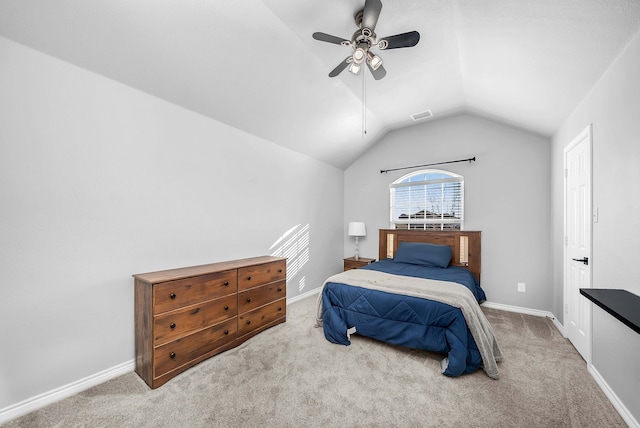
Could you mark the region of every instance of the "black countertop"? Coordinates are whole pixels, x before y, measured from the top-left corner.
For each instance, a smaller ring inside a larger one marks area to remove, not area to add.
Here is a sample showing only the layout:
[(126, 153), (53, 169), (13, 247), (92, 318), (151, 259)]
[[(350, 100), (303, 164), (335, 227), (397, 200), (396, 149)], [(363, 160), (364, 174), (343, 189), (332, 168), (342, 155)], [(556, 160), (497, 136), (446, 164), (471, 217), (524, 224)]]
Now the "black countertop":
[(580, 293), (597, 305), (629, 327), (640, 334), (640, 297), (626, 290), (618, 289), (605, 289), (581, 288)]

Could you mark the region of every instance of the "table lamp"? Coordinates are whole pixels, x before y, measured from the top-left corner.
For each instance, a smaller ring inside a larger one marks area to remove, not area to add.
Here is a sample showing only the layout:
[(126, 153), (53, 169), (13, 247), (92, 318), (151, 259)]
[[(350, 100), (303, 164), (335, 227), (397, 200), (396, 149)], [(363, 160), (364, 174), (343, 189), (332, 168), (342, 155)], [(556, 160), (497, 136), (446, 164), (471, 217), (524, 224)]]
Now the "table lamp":
[(366, 230), (364, 222), (349, 222), (348, 233), (349, 236), (354, 236), (356, 245), (354, 260), (359, 260), (359, 256), (358, 239), (361, 236), (366, 236)]

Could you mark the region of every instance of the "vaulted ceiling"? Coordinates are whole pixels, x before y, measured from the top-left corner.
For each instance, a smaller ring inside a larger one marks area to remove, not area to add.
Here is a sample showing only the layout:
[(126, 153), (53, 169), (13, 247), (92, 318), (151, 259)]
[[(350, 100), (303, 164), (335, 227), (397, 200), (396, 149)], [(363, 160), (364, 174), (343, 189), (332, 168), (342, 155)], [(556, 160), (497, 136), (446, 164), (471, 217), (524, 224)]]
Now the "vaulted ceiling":
[(331, 79), (327, 74), (350, 53), (350, 48), (314, 40), (311, 33), (318, 31), (349, 39), (356, 29), (353, 15), (365, 5), (363, 0), (2, 0), (0, 4), (0, 35), (255, 135), (344, 169), (388, 131), (417, 123), (410, 116), (430, 109), (435, 118), (466, 111), (490, 117), (549, 137), (584, 97), (640, 28), (640, 2), (633, 0), (382, 0), (383, 6), (375, 31), (380, 37), (416, 30), (422, 35), (417, 47), (380, 51), (387, 76), (376, 82), (368, 72), (356, 76), (346, 71)]

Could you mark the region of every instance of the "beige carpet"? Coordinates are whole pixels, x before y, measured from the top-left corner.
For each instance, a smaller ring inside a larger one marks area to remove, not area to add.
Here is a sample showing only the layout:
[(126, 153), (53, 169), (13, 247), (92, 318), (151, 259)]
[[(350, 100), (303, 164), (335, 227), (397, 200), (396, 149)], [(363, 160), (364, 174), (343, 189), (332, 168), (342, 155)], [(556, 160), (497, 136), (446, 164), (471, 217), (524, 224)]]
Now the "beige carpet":
[(353, 335), (351, 346), (334, 345), (325, 340), (321, 329), (314, 328), (315, 295), (288, 306), (288, 321), (253, 338), (239, 347), (205, 361), (156, 390), (151, 390), (133, 372), (3, 425), (11, 427), (351, 427), (622, 427), (626, 425), (586, 370), (586, 364), (548, 319), (489, 309), (483, 309), (493, 326), (505, 357), (499, 364), (500, 380), (491, 380), (482, 371), (456, 378), (448, 378), (439, 373), (441, 355), (391, 346)]

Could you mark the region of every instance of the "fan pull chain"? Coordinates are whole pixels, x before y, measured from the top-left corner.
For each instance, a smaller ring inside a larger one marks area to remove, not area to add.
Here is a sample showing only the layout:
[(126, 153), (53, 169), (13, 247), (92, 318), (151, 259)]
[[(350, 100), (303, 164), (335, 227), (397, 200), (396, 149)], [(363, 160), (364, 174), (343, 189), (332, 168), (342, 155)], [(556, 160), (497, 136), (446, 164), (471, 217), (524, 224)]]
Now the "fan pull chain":
[(366, 74), (365, 70), (363, 70), (362, 89), (362, 138), (364, 138), (366, 134), (366, 79)]

